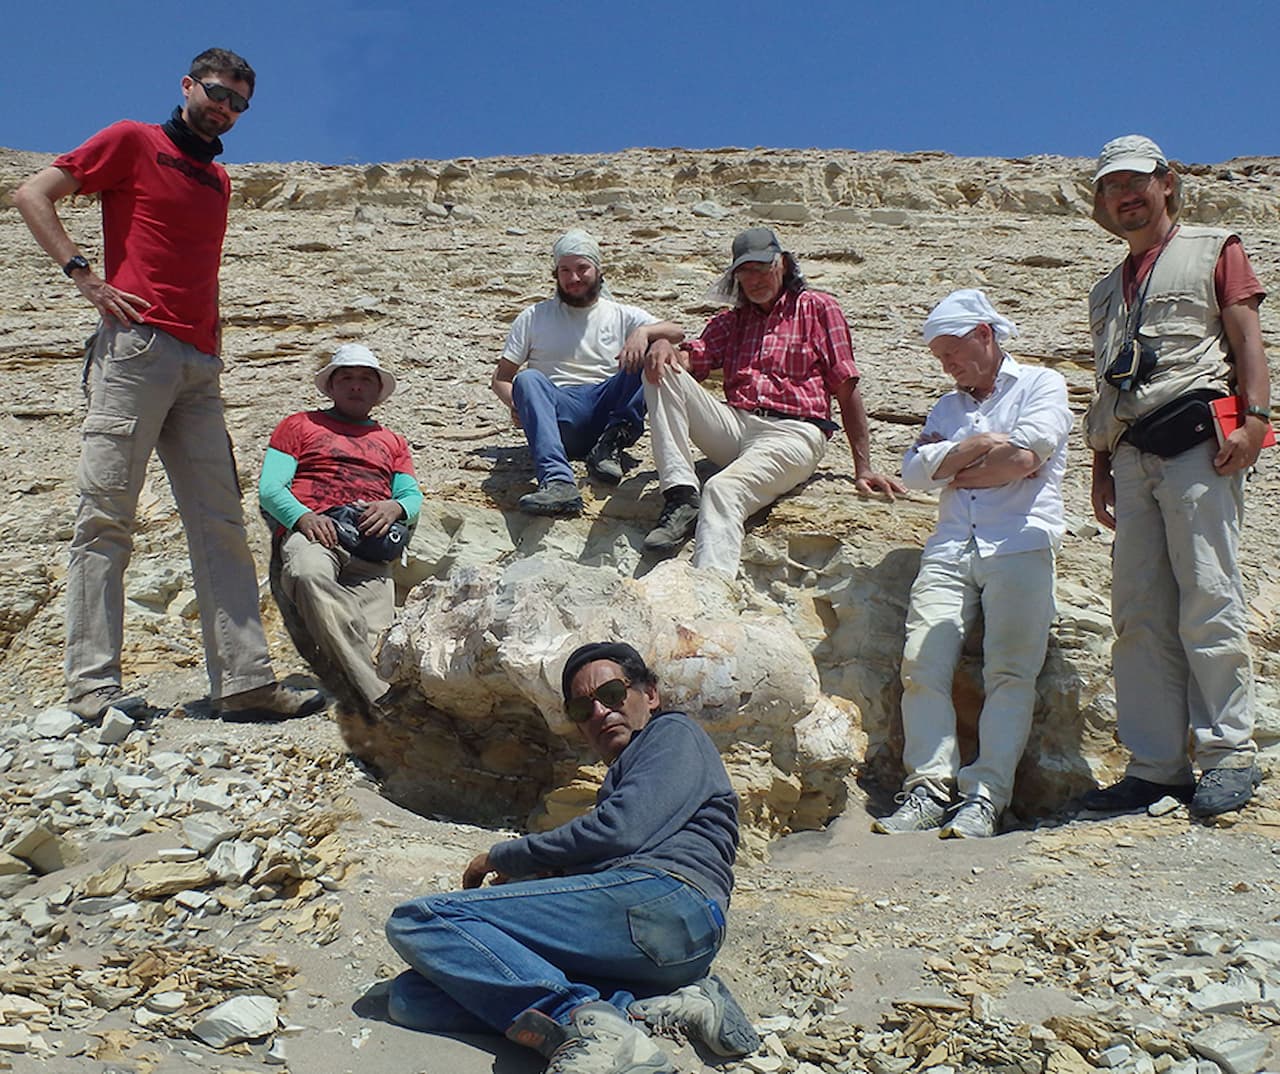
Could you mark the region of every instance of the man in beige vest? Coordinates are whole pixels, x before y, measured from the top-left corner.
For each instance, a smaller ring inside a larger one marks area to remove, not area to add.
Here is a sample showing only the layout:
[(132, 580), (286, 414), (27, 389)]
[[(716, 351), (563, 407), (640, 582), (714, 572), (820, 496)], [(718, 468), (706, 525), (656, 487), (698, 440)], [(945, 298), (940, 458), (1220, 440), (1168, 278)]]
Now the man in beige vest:
[[(1244, 806), (1259, 781), (1253, 738), (1253, 677), (1237, 551), (1243, 510), (1243, 475), (1256, 461), (1270, 422), (1270, 387), (1257, 310), (1264, 294), (1236, 235), (1226, 230), (1178, 224), (1182, 184), (1158, 146), (1148, 138), (1131, 134), (1106, 143), (1097, 162), (1093, 218), (1129, 244), (1128, 258), (1090, 292), (1090, 312), (1097, 390), (1085, 419), (1089, 444), (1093, 451), (1092, 503), (1097, 520), (1115, 531), (1112, 596), (1118, 733), (1132, 754), (1124, 779), (1082, 797), (1085, 809), (1110, 812), (1136, 811), (1169, 794), (1189, 802), (1192, 815), (1208, 817)], [(1209, 412), (1208, 399), (1234, 395), (1243, 421), (1219, 444)], [(1202, 773), (1195, 782), (1193, 760)]]

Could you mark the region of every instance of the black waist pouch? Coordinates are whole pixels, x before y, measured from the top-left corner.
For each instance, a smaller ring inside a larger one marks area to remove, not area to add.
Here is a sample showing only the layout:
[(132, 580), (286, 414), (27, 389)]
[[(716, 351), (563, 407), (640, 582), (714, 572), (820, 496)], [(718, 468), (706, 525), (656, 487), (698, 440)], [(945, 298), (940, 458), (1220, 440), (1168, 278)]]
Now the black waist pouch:
[(1209, 401), (1222, 396), (1221, 392), (1211, 389), (1200, 389), (1165, 404), (1130, 426), (1122, 439), (1139, 450), (1167, 458), (1178, 455), (1197, 445), (1215, 437), (1213, 416)]

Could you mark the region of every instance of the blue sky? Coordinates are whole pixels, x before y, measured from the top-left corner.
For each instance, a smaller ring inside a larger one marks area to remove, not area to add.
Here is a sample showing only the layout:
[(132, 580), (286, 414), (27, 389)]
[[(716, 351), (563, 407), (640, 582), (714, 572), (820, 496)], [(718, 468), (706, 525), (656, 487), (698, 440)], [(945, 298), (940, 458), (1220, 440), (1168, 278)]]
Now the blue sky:
[(1203, 162), (1280, 152), (1275, 111), (1280, 99), (1280, 1), (1114, 2), (830, 0), (633, 0), (620, 3), (410, 2), (406, 0), (273, 0), (176, 4), (68, 0), (54, 4), (9, 4), (0, 50), (0, 146), (53, 152), (65, 150), (118, 117), (161, 121), (178, 101), (177, 84), (191, 57), (211, 44), (234, 49), (250, 59), (260, 78), (251, 109), (226, 139), (225, 161), (310, 160), (343, 163), (540, 153), (610, 152), (633, 146), (753, 146), (946, 151), (962, 155), (1094, 154), (1106, 138), (1133, 131), (1150, 134), (1175, 159)]

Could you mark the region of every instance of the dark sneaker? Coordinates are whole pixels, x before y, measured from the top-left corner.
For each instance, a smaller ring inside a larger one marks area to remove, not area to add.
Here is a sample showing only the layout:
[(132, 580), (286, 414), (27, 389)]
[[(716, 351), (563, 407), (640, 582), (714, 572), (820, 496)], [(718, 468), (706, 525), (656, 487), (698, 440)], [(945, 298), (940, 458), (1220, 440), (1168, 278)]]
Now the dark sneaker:
[(612, 426), (605, 430), (586, 457), (588, 472), (597, 479), (608, 484), (616, 484), (620, 482), (624, 474), (622, 451), (636, 441), (636, 436), (633, 427), (623, 422)]
[(328, 698), (322, 691), (314, 689), (302, 689), (278, 683), (273, 683), (220, 698), (213, 703), (224, 718), (247, 720), (256, 719), (284, 719), (307, 716), (319, 711), (327, 706)]
[(162, 714), (165, 710), (152, 706), (141, 695), (129, 695), (118, 685), (109, 685), (89, 692), (65, 703), (65, 707), (87, 722), (98, 723), (110, 708), (115, 708), (133, 720), (146, 720)]
[(752, 1054), (760, 1047), (761, 1040), (749, 1019), (725, 984), (716, 975), (710, 975), (681, 988), (674, 993), (633, 1002), (628, 1009), (632, 1015), (645, 1021), (650, 1028), (658, 1031), (674, 1028), (701, 1039), (716, 1055), (731, 1058), (739, 1058)]
[(534, 492), (522, 496), (518, 502), (519, 509), (526, 513), (547, 516), (570, 516), (579, 514), (585, 506), (574, 482), (555, 480), (545, 483)]
[(665, 503), (656, 525), (645, 538), (643, 544), (645, 551), (665, 553), (673, 552), (693, 535), (697, 524), (700, 500), (696, 490), (683, 486), (664, 492)]
[(1203, 773), (1196, 787), (1188, 811), (1195, 817), (1210, 817), (1241, 808), (1252, 798), (1254, 790), (1261, 782), (1261, 774), (1257, 768), (1251, 765), (1247, 767), (1218, 767)]
[(1167, 796), (1172, 796), (1183, 802), (1189, 802), (1196, 787), (1192, 783), (1170, 785), (1149, 781), (1135, 776), (1125, 776), (1115, 784), (1087, 792), (1076, 801), (1081, 809), (1092, 812), (1119, 813), (1133, 812), (1144, 809)]
[(872, 831), (881, 834), (897, 834), (930, 830), (940, 828), (946, 813), (947, 804), (937, 799), (923, 786), (917, 786), (911, 791), (897, 795), (895, 800), (901, 803), (895, 812), (872, 822)]
[(980, 796), (967, 798), (957, 809), (950, 820), (939, 831), (939, 838), (986, 838), (994, 836), (997, 830), (998, 817), (994, 804), (987, 799)]
[(554, 1050), (546, 1068), (546, 1074), (676, 1074), (676, 1068), (655, 1042), (613, 1006), (601, 1000), (582, 1005), (574, 1010), (567, 1031), (567, 1039)]

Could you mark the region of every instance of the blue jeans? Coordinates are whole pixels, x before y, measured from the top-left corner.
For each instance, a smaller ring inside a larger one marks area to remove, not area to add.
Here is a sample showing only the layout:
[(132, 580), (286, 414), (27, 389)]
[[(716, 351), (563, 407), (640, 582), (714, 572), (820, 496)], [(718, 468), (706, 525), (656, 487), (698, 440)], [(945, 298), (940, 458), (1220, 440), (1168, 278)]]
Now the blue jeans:
[(705, 975), (724, 938), (723, 916), (718, 906), (689, 885), (666, 874), (631, 868), (615, 868), (598, 873), (513, 883), (423, 897), (395, 908), (385, 929), (391, 945), (413, 968), (393, 981), (389, 997), (389, 1016), (400, 1025), (435, 1033), (504, 1033), (521, 1012), (534, 1009), (563, 1024), (580, 1004), (603, 999), (624, 1013), (635, 998), (668, 993)]
[(554, 480), (574, 482), (575, 478), (568, 459), (584, 459), (605, 429), (621, 424), (632, 426), (637, 437), (644, 426), (645, 403), (640, 374), (619, 372), (597, 384), (556, 387), (541, 371), (526, 368), (518, 372), (513, 381), (513, 402), (530, 447), (539, 484)]

